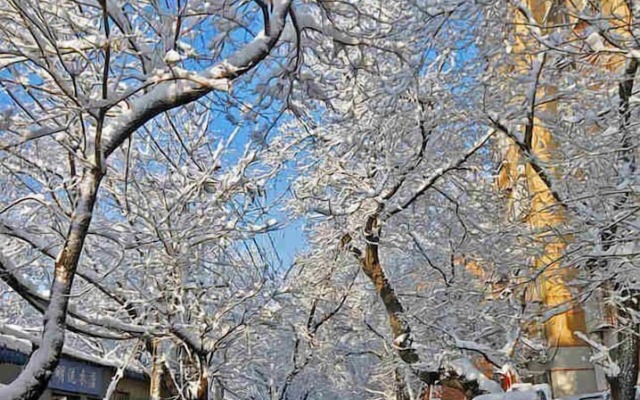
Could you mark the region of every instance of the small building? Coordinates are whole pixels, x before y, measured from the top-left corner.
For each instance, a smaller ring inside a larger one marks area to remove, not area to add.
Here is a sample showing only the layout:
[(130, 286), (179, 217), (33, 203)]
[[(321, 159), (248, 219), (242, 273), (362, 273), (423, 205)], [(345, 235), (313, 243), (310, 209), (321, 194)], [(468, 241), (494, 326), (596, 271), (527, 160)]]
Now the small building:
[[(63, 356), (40, 400), (102, 400), (120, 364), (116, 361), (107, 360), (65, 347), (63, 351)], [(0, 325), (0, 385), (6, 385), (13, 381), (19, 374), (28, 361), (31, 354), (37, 347), (38, 339), (18, 329)], [(124, 375), (119, 381), (112, 400), (149, 400), (149, 377), (143, 370), (128, 366), (124, 371)]]

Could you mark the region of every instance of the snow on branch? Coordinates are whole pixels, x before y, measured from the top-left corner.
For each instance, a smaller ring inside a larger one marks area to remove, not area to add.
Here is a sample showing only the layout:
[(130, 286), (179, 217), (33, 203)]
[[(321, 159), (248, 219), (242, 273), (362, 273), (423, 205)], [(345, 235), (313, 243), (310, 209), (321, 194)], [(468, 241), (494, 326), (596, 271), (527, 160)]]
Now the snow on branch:
[(423, 182), (415, 193), (408, 199), (407, 199), (395, 208), (387, 211), (381, 219), (385, 220), (407, 208), (417, 199), (421, 196), (441, 178), (447, 173), (458, 168), (463, 164), (474, 154), (483, 147), (486, 142), (494, 135), (495, 130), (491, 130), (486, 134), (470, 149), (465, 152), (462, 156), (445, 167), (437, 170), (427, 179)]
[(161, 113), (196, 100), (215, 90), (228, 90), (231, 81), (249, 71), (265, 58), (276, 45), (285, 26), (291, 0), (273, 1), (271, 14), (265, 24), (264, 30), (259, 34), (247, 45), (223, 61), (208, 70), (201, 73), (194, 73), (174, 68), (167, 74), (152, 79), (161, 80), (149, 92), (130, 101), (128, 110), (105, 125), (103, 136), (102, 151), (105, 156), (109, 155), (137, 129), (156, 116)]
[(610, 352), (611, 349), (593, 340), (583, 333), (581, 332), (574, 332), (574, 335), (592, 347), (594, 352), (589, 361), (602, 367), (605, 374), (608, 378), (615, 378), (620, 374), (621, 370), (619, 365), (612, 359)]

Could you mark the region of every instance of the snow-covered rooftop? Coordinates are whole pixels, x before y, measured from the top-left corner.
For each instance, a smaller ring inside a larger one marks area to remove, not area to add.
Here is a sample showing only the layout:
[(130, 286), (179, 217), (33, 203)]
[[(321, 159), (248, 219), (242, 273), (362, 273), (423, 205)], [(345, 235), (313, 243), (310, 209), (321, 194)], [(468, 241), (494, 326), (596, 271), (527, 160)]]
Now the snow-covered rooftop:
[[(33, 345), (39, 345), (40, 338), (25, 331), (20, 327), (13, 325), (0, 323), (0, 348), (4, 348), (22, 353), (28, 356), (33, 350)], [(120, 368), (122, 365), (122, 361), (116, 359), (101, 357), (71, 348), (67, 345), (63, 346), (63, 355), (78, 360), (101, 366), (113, 368)], [(124, 369), (134, 376), (143, 377), (147, 377), (148, 375), (143, 368), (129, 365)]]

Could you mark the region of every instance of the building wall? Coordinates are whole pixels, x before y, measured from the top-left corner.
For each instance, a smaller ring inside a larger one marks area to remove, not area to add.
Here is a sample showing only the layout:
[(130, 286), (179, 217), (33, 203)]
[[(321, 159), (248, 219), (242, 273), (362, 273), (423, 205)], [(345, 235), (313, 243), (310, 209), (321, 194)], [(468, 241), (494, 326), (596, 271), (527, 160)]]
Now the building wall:
[(130, 400), (149, 400), (149, 381), (140, 381), (131, 379), (123, 378), (119, 383), (116, 389), (130, 394)]
[[(574, 332), (588, 332), (584, 309), (575, 299), (570, 282), (577, 272), (572, 266), (560, 264), (566, 245), (573, 239), (567, 235), (563, 237), (556, 234), (567, 218), (548, 184), (521, 153), (520, 147), (512, 142), (507, 149), (498, 181), (499, 188), (509, 190), (510, 220), (522, 219), (532, 228), (541, 251), (534, 261), (533, 269), (542, 271), (539, 282), (542, 303), (550, 308), (562, 305), (572, 305), (571, 309), (548, 320), (543, 326), (548, 346), (553, 354), (548, 371), (550, 375), (555, 397), (601, 390), (598, 375), (589, 361), (591, 348), (575, 336)], [(627, 2), (623, 0), (603, 0), (594, 2), (583, 0), (526, 0), (518, 3), (529, 11), (526, 15), (514, 9), (513, 55), (516, 67), (507, 72), (525, 76), (544, 64), (535, 58), (545, 50), (531, 32), (532, 23), (549, 30), (558, 25), (571, 24), (575, 35), (580, 38), (586, 23), (577, 18), (585, 9), (597, 5), (604, 19), (609, 16), (607, 20), (617, 35), (629, 37), (626, 23), (630, 15)], [(532, 123), (529, 150), (535, 157), (548, 165), (545, 169), (549, 176), (560, 177), (552, 166), (562, 161), (562, 154), (557, 153), (553, 128), (552, 117), (558, 115), (560, 103), (555, 100), (536, 105), (537, 114)], [(605, 54), (590, 58), (592, 64), (615, 73), (624, 68), (626, 60), (623, 54)], [(562, 89), (548, 82), (534, 88), (539, 98), (551, 95)], [(525, 182), (529, 192), (518, 197), (518, 182)]]
[[(149, 385), (148, 381), (143, 381), (127, 378), (122, 378), (118, 384), (117, 389), (118, 391), (129, 394), (129, 400), (149, 400)], [(22, 369), (22, 366), (13, 364), (0, 363), (0, 384), (8, 384), (17, 378)], [(39, 400), (52, 400), (52, 393), (64, 393), (64, 391), (47, 389)], [(111, 381), (114, 371), (109, 368), (104, 368), (104, 381), (107, 386)], [(70, 392), (69, 394), (80, 397), (81, 400), (93, 400), (97, 396)]]

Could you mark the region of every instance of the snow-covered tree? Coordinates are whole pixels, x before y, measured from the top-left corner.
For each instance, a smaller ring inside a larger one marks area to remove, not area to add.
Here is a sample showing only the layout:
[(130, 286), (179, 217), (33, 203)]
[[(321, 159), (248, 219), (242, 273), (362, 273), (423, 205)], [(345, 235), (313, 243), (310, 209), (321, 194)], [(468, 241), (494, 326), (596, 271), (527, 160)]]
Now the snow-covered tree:
[[(637, 308), (638, 295), (635, 221), (638, 215), (631, 199), (637, 191), (636, 164), (638, 134), (632, 127), (638, 114), (632, 100), (637, 67), (634, 33), (637, 29), (637, 5), (617, 0), (594, 3), (533, 1), (513, 2), (510, 12), (515, 27), (502, 38), (507, 45), (500, 56), (493, 56), (495, 76), (503, 80), (487, 80), (488, 98), (499, 95), (499, 102), (490, 101), (485, 111), (491, 124), (499, 130), (508, 143), (498, 178), (498, 185), (508, 198), (511, 221), (528, 226), (524, 231), (533, 250), (531, 264), (547, 317), (542, 318), (549, 347), (584, 346), (585, 317), (581, 307), (606, 309), (609, 321), (606, 346), (597, 345), (592, 359), (603, 365), (614, 398), (632, 398), (638, 375), (639, 352)], [(596, 302), (580, 305), (590, 298), (597, 298)], [(612, 349), (611, 355), (601, 352), (608, 346)]]
[[(268, 220), (262, 226), (236, 225), (234, 221), (251, 212), (256, 224), (262, 219), (259, 210), (261, 186), (273, 171), (249, 171), (263, 150), (275, 116), (261, 114), (274, 100), (284, 98), (282, 81), (293, 72), (296, 55), (295, 35), (282, 36), (296, 8), (288, 1), (254, 2), (246, 5), (223, 2), (141, 2), (135, 1), (51, 2), (7, 0), (0, 3), (0, 51), (2, 186), (8, 188), (2, 195), (2, 279), (43, 315), (42, 343), (18, 379), (0, 390), (0, 397), (8, 399), (37, 399), (57, 365), (65, 335), (65, 329), (111, 339), (147, 334), (163, 321), (175, 324), (191, 322), (184, 314), (198, 311), (182, 308), (181, 303), (217, 285), (229, 285), (229, 292), (240, 290), (226, 272), (223, 278), (192, 276), (189, 267), (205, 268), (207, 263), (225, 261), (225, 255), (241, 263), (235, 238), (244, 232), (268, 229)], [(255, 276), (245, 293), (234, 301), (241, 303), (261, 286), (262, 278)], [(242, 133), (246, 148), (225, 131), (229, 126)], [(243, 127), (244, 120), (253, 120), (257, 135), (250, 143), (251, 130)], [(91, 308), (97, 295), (108, 299)], [(246, 204), (246, 209), (234, 210), (234, 204)], [(149, 307), (141, 313), (139, 302)], [(151, 310), (160, 314), (154, 322)], [(293, 32), (300, 26), (290, 26), (286, 29)], [(236, 156), (226, 154), (236, 147)]]
[[(1, 321), (42, 328), (42, 344), (16, 382), (0, 390), (0, 398), (37, 399), (57, 364), (64, 340), (106, 356), (132, 354), (151, 371), (154, 398), (162, 384), (181, 399), (419, 398), (427, 386), (438, 383), (459, 389), (468, 396), (501, 390), (480, 371), (480, 361), (494, 371), (514, 365), (523, 377), (534, 378), (564, 343), (594, 347), (593, 361), (605, 367), (615, 400), (628, 396), (637, 378), (638, 363), (637, 182), (636, 38), (638, 5), (625, 1), (580, 2), (548, 1), (389, 0), (212, 2), (112, 0), (77, 2), (0, 0), (0, 183), (0, 267)], [(284, 207), (307, 226), (308, 246), (290, 266), (273, 233), (289, 223)], [(582, 310), (598, 297), (611, 317), (603, 338), (589, 337)]]
[[(299, 166), (301, 174), (294, 187), (295, 198), (291, 208), (309, 219), (311, 253), (305, 256), (304, 280), (315, 282), (356, 278), (357, 288), (370, 287), (374, 297), (354, 295), (373, 305), (360, 306), (361, 316), (351, 322), (351, 330), (367, 330), (381, 345), (397, 353), (398, 362), (378, 361), (379, 366), (386, 362), (386, 378), (396, 374), (400, 384), (388, 388), (392, 397), (419, 393), (419, 384), (441, 383), (459, 388), (469, 396), (499, 389), (496, 383), (471, 374), (469, 370), (454, 368), (456, 358), (466, 352), (489, 359), (499, 367), (509, 356), (499, 352), (499, 343), (518, 326), (508, 319), (509, 301), (485, 301), (484, 282), (477, 280), (465, 266), (466, 257), (479, 253), (473, 239), (484, 234), (483, 221), (470, 216), (484, 207), (463, 207), (476, 201), (469, 191), (481, 190), (489, 175), (486, 165), (490, 139), (497, 133), (473, 117), (473, 108), (482, 104), (468, 99), (477, 85), (472, 75), (483, 70), (472, 50), (486, 10), (471, 2), (444, 2), (423, 8), (418, 3), (386, 2), (375, 10), (379, 27), (365, 46), (337, 49), (338, 57), (327, 61), (319, 57), (315, 68), (302, 68), (301, 74), (314, 82), (326, 82), (307, 115), (300, 116), (299, 123), (284, 128), (292, 135), (309, 141)], [(332, 292), (318, 294), (329, 304), (349, 281), (344, 281)], [(333, 43), (319, 43), (317, 48), (332, 47)], [(311, 103), (308, 97), (298, 102)]]
[[(299, 169), (307, 175), (297, 182), (295, 210), (310, 217), (312, 244), (321, 257), (332, 257), (326, 249), (340, 249), (354, 258), (342, 260), (341, 268), (360, 268), (371, 282), (388, 321), (391, 335), (387, 342), (396, 345), (400, 359), (413, 366), (426, 357), (422, 347), (443, 335), (418, 330), (412, 318), (436, 320), (449, 331), (450, 343), (434, 347), (432, 355), (462, 343), (482, 330), (477, 321), (487, 319), (491, 340), (470, 347), (489, 349), (532, 373), (540, 372), (559, 346), (588, 345), (578, 335), (587, 328), (582, 304), (604, 290), (606, 304), (615, 304), (618, 341), (610, 358), (595, 354), (593, 360), (615, 360), (607, 368), (610, 383), (615, 396), (617, 380), (630, 392), (637, 378), (636, 256), (635, 209), (635, 142), (633, 92), (636, 64), (632, 36), (635, 25), (625, 2), (610, 2), (578, 9), (573, 3), (527, 2), (473, 4), (444, 2), (430, 8), (403, 7), (403, 14), (388, 3), (377, 16), (389, 19), (389, 31), (372, 41), (373, 48), (346, 49), (343, 56), (308, 72), (311, 76), (341, 76), (319, 96), (322, 119), (312, 113), (290, 130), (310, 139), (309, 153)], [(445, 303), (453, 318), (432, 312), (438, 296), (428, 296), (424, 302), (404, 285), (417, 284), (422, 276), (439, 293), (456, 293), (454, 274), (476, 278), (458, 289), (470, 297), (481, 283), (502, 294), (503, 302), (493, 300), (490, 309), (482, 307), (483, 302), (464, 299)], [(475, 140), (487, 131), (494, 136), (493, 147), (499, 163), (492, 162), (486, 150), (477, 151)], [(326, 274), (329, 260), (316, 263), (317, 273)], [(416, 15), (424, 23), (411, 24)], [(400, 37), (421, 38), (404, 42)], [(499, 190), (490, 189), (496, 179)]]

